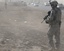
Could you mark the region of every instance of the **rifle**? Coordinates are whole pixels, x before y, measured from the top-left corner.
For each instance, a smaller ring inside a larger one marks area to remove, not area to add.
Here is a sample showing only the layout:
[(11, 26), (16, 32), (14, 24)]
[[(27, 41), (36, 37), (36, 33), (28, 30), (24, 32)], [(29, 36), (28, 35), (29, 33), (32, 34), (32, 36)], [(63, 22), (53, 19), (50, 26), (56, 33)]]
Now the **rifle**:
[[(50, 16), (51, 11), (48, 11), (48, 15), (47, 15), (44, 17), (42, 22), (40, 23), (42, 23), (46, 20), (48, 16)], [(49, 0), (50, 5), (51, 4), (51, 0)]]
[(42, 19), (44, 20), (40, 23), (42, 23), (46, 20), (49, 15), (47, 15)]
[(40, 23), (43, 23), (48, 17), (49, 16), (50, 16), (51, 11), (48, 11), (48, 15), (47, 15), (44, 17), (42, 22)]
[(41, 23), (43, 23), (45, 21), (43, 20)]

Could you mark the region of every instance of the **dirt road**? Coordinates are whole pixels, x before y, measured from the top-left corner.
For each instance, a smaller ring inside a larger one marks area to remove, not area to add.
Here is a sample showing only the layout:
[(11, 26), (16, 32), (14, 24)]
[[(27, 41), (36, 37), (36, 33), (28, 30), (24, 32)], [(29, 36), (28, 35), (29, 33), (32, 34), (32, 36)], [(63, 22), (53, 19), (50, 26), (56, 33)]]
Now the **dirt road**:
[[(41, 10), (36, 8), (34, 8), (23, 6), (22, 7), (16, 6), (10, 6), (6, 9), (1, 9), (0, 14), (0, 51), (2, 51), (6, 50), (7, 51), (7, 50), (14, 51), (38, 51), (36, 50), (41, 51), (41, 46), (43, 50), (48, 50), (49, 47), (47, 46), (49, 46), (47, 36), (48, 26), (47, 23), (46, 25), (44, 21), (41, 25), (42, 18), (48, 13), (45, 12), (48, 12), (42, 9)], [(64, 19), (62, 16), (62, 20), (61, 35), (61, 49), (64, 50), (63, 47), (64, 49), (64, 40), (63, 42), (64, 38), (64, 34), (62, 33), (64, 33), (63, 29), (64, 30), (63, 26), (64, 28), (64, 22), (63, 24)]]

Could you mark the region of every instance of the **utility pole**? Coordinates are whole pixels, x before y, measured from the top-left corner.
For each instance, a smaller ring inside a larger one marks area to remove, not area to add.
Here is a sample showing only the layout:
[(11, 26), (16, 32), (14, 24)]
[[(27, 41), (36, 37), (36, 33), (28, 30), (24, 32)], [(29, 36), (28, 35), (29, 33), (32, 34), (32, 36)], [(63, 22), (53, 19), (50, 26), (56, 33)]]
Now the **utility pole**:
[(33, 0), (31, 0), (31, 3), (33, 3)]
[(7, 0), (5, 0), (5, 9), (7, 9)]
[(10, 1), (11, 3), (11, 0)]
[(48, 1), (51, 2), (51, 0)]

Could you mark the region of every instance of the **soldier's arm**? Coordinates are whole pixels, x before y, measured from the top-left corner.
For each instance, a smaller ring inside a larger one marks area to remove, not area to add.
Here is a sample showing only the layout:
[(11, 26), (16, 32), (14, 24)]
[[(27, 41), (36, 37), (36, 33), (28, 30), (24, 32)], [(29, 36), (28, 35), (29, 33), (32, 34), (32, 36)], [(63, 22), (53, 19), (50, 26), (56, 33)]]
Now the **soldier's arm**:
[(49, 22), (53, 22), (52, 21), (56, 20), (56, 11), (54, 11), (56, 10), (52, 11), (49, 21)]
[(47, 19), (49, 20), (46, 20), (47, 25), (48, 24), (52, 22), (56, 19), (56, 13), (53, 9), (52, 13), (51, 13), (49, 18)]
[(62, 13), (60, 9), (58, 9), (56, 21), (57, 22), (58, 22), (60, 26), (61, 24), (61, 17)]
[(62, 13), (60, 9), (58, 9), (57, 18), (56, 20), (59, 21), (61, 21), (61, 17)]

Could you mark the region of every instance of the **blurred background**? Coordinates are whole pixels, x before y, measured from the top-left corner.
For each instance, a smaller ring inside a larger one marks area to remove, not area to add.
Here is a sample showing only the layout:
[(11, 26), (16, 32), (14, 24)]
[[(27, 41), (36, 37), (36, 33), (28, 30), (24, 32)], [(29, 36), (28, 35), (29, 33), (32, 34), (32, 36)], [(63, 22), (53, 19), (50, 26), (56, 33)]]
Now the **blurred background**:
[[(51, 10), (50, 3), (49, 5), (49, 0), (0, 0), (0, 51), (39, 51), (44, 50), (42, 51), (47, 51), (50, 47), (48, 43), (48, 39), (47, 34), (49, 28), (48, 24), (45, 23), (45, 20), (42, 24), (41, 22), (45, 16), (46, 16), (48, 11)], [(64, 1), (62, 0), (57, 0), (59, 4), (58, 5), (59, 9), (60, 8), (62, 12), (62, 18), (61, 33), (61, 51), (64, 51)]]

